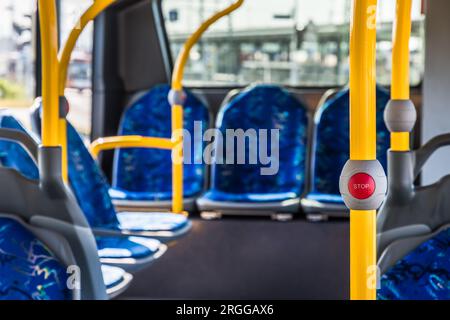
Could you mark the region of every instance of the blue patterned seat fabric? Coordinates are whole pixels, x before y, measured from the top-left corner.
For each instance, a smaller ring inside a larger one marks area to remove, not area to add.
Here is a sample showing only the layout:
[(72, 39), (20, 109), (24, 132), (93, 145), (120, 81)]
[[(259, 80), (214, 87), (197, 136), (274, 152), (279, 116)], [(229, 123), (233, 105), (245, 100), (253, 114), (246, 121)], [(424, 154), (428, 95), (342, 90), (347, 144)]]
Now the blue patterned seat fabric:
[[(0, 300), (67, 300), (72, 299), (72, 294), (67, 286), (67, 282), (68, 274), (65, 267), (52, 255), (46, 246), (41, 242), (28, 230), (18, 222), (9, 218), (0, 217)], [(106, 287), (111, 288), (123, 281), (125, 270), (110, 266), (102, 266), (102, 272)]]
[[(81, 138), (72, 126), (68, 123), (69, 161), (69, 176), (73, 191), (82, 210), (92, 228), (118, 230), (122, 230), (120, 223), (108, 194), (108, 185), (105, 178), (83, 143)], [(30, 156), (24, 151), (20, 145), (16, 144), (23, 152), (11, 154), (7, 154), (10, 162), (17, 168), (16, 163), (28, 164), (25, 166), (32, 168), (36, 177), (39, 177), (38, 168)], [(152, 248), (145, 248), (142, 244), (135, 241), (120, 241), (120, 249), (126, 249), (130, 252), (139, 252), (139, 250), (151, 253)], [(178, 221), (177, 227), (186, 225), (187, 221), (179, 222), (179, 218), (172, 214), (168, 214), (164, 216), (161, 213), (159, 224), (174, 225), (174, 220)], [(28, 133), (12, 115), (4, 116), (9, 120), (0, 122), (1, 127), (6, 128), (20, 128), (23, 132)], [(133, 221), (140, 222), (147, 216), (148, 220), (145, 226), (149, 227), (154, 220), (154, 218), (143, 213), (143, 217), (138, 218), (131, 216), (127, 222), (127, 225), (132, 225)], [(148, 230), (144, 229), (140, 231), (154, 231), (155, 228)], [(138, 225), (133, 229), (138, 230)], [(122, 217), (122, 221), (128, 219)], [(112, 242), (108, 242), (109, 248)], [(0, 148), (0, 153), (4, 152)], [(127, 244), (128, 248), (124, 248)]]
[[(315, 119), (316, 130), (315, 133), (315, 148), (312, 152), (312, 161), (313, 165), (312, 174), (312, 191), (307, 195), (306, 199), (315, 200), (322, 203), (339, 204), (343, 204), (339, 189), (339, 179), (342, 169), (349, 157), (349, 89), (345, 88), (328, 101), (317, 111)], [(389, 92), (382, 88), (377, 86), (376, 92), (377, 100), (376, 106), (377, 110), (377, 156), (382, 165), (386, 169), (387, 150), (389, 149), (390, 137), (389, 132), (384, 124), (383, 115), (384, 109), (390, 98)]]
[(67, 128), (68, 150), (68, 171), (70, 184), (79, 204), (92, 228), (102, 228), (120, 230), (119, 222), (117, 218), (115, 209), (108, 194), (108, 183), (105, 177), (85, 146), (82, 139), (73, 127), (68, 123)]
[[(303, 190), (305, 170), (305, 161), (307, 145), (307, 110), (305, 106), (284, 89), (273, 85), (257, 85), (244, 90), (220, 110), (217, 121), (217, 127), (223, 135), (224, 139), (222, 148), (224, 157), (226, 157), (226, 129), (241, 129), (245, 131), (249, 129), (268, 129), (268, 150), (271, 150), (270, 135), (270, 129), (279, 129), (279, 171), (274, 175), (261, 175), (260, 169), (267, 166), (260, 164), (249, 164), (249, 143), (245, 142), (246, 164), (220, 164), (213, 161), (211, 190), (205, 194), (203, 198), (214, 201), (263, 203), (268, 202), (276, 202), (299, 197)], [(236, 151), (237, 147), (235, 142), (234, 157), (236, 163)], [(220, 148), (221, 144), (217, 142), (216, 147)]]
[[(134, 148), (116, 150), (113, 174), (113, 188), (110, 195), (115, 199), (126, 200), (157, 201), (171, 200), (172, 196), (172, 179), (171, 152), (166, 150)], [(135, 135), (166, 138), (171, 138), (171, 107), (168, 101), (170, 86), (166, 85), (159, 85), (152, 89), (129, 107), (124, 114), (119, 129), (118, 135)], [(190, 158), (190, 164), (184, 164), (184, 197), (195, 197), (203, 191), (205, 180), (205, 167), (202, 162), (203, 156), (203, 147), (202, 136), (209, 126), (209, 115), (207, 107), (194, 95), (186, 90), (187, 99), (184, 108), (184, 128), (191, 134), (192, 140), (190, 152), (185, 152), (185, 156)], [(202, 130), (197, 137), (196, 145), (194, 141), (194, 122), (201, 122)]]
[[(35, 163), (29, 157), (26, 151), (18, 144), (14, 142), (5, 140), (0, 140), (0, 166), (14, 169), (22, 174), (26, 177), (33, 180), (37, 180), (39, 178), (39, 174)], [(25, 131), (22, 125), (9, 115), (0, 113), (0, 127), (3, 128), (14, 129), (20, 131)], [(32, 161), (15, 161), (15, 159), (25, 159), (26, 157)]]
[(17, 221), (2, 217), (0, 220), (0, 300), (68, 300), (72, 299), (72, 295), (66, 284), (67, 280), (66, 268), (60, 263), (44, 244), (37, 239), (33, 234)]
[(401, 260), (381, 277), (381, 287), (378, 291), (378, 299), (383, 300), (450, 300), (450, 228), (437, 234), (436, 236), (422, 244)]

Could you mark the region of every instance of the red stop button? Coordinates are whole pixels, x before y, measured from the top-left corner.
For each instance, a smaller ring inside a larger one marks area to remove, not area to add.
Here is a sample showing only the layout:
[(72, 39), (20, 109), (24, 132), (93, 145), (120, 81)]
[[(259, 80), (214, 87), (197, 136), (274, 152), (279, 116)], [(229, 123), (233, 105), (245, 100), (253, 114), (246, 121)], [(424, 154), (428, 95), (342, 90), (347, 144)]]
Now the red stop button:
[(351, 195), (355, 198), (361, 200), (367, 199), (374, 194), (376, 185), (373, 177), (365, 173), (357, 173), (351, 177), (348, 183), (348, 188)]

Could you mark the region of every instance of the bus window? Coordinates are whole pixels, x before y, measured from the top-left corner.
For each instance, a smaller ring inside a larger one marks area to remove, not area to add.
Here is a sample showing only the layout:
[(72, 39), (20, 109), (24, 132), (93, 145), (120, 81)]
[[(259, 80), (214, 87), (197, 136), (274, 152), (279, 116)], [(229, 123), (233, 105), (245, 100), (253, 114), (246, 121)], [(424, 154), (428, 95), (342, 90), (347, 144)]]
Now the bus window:
[[(251, 0), (246, 2), (239, 11), (213, 26), (206, 34), (192, 52), (186, 72), (186, 84), (193, 86), (224, 85), (244, 85), (254, 82), (263, 82), (276, 83), (294, 86), (341, 86), (348, 82), (349, 23), (351, 12), (351, 0), (279, 0), (275, 7), (272, 0)], [(186, 38), (200, 22), (212, 13), (225, 5), (225, 1), (191, 0), (163, 0), (165, 24), (171, 47), (172, 55), (176, 56)], [(390, 84), (392, 24), (395, 13), (395, 0), (379, 1), (377, 61), (378, 82), (386, 85)], [(419, 84), (422, 78), (424, 61), (424, 26), (420, 0), (413, 0), (413, 23), (411, 45), (411, 81), (413, 85)]]
[[(91, 23), (85, 29), (80, 37), (72, 54), (68, 72), (68, 76), (65, 94), (70, 104), (70, 110), (68, 119), (77, 130), (87, 139), (90, 137), (91, 129), (92, 91), (92, 62), (93, 40), (93, 24)], [(73, 27), (77, 24), (81, 15), (94, 1), (65, 0), (61, 0), (60, 34), (62, 42), (64, 44)]]
[(35, 83), (34, 60), (33, 44), (32, 17), (35, 11), (36, 5), (34, 0), (23, 0), (19, 1), (9, 0), (0, 0), (0, 108), (10, 107), (14, 114), (26, 123), (28, 123), (28, 111), (26, 108), (31, 105), (35, 94)]

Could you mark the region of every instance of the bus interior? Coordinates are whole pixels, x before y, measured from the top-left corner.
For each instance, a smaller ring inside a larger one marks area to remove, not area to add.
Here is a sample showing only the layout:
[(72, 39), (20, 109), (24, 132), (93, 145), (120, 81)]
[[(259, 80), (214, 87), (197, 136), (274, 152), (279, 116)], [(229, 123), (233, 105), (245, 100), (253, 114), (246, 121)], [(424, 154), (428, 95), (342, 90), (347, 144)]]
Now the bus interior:
[[(34, 275), (20, 292), (13, 287), (27, 276), (14, 274), (15, 266), (0, 263), (0, 300), (6, 299), (271, 300), (284, 299), (329, 300), (450, 300), (450, 198), (447, 194), (450, 135), (450, 77), (449, 0), (278, 0), (275, 7), (272, 0), (0, 0), (0, 256), (19, 258), (21, 268), (37, 268), (25, 254), (50, 256), (38, 266), (53, 269), (53, 276), (64, 278), (81, 268), (81, 287), (63, 288), (65, 281), (53, 281), (47, 289), (37, 290), (32, 287), (49, 279)], [(373, 287), (366, 282), (373, 265)]]

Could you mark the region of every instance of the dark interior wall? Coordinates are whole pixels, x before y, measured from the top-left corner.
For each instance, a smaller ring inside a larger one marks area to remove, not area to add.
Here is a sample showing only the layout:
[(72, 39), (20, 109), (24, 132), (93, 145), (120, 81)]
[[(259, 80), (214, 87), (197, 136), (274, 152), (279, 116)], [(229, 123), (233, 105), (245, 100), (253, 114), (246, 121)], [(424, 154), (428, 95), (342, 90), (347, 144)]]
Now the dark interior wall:
[[(425, 142), (437, 135), (450, 132), (450, 108), (449, 104), (450, 98), (450, 65), (449, 61), (450, 51), (450, 20), (447, 15), (450, 11), (450, 1), (446, 0), (428, 0), (426, 3), (427, 16), (426, 23), (426, 52), (425, 73), (423, 97), (424, 98), (422, 114), (422, 142)], [(450, 148), (444, 148), (435, 154), (430, 160), (425, 167), (422, 175), (423, 183), (427, 184), (435, 182), (443, 176), (450, 173), (450, 168), (448, 165), (450, 157)]]
[[(157, 7), (160, 0), (123, 0), (110, 8), (97, 18), (95, 22), (94, 43), (93, 100), (92, 123), (92, 139), (107, 136), (116, 135), (121, 116), (129, 98), (133, 96), (137, 91), (152, 87), (155, 84), (168, 81), (168, 75), (167, 60), (163, 57), (161, 43), (159, 37), (160, 33), (156, 31), (155, 19), (159, 20)], [(107, 152), (102, 155), (102, 167), (107, 174), (111, 173), (113, 153)]]
[(125, 93), (129, 94), (141, 90), (145, 90), (158, 83), (167, 83), (170, 75), (170, 69), (167, 65), (167, 61), (162, 53), (161, 41), (160, 34), (157, 29), (159, 25), (155, 23), (158, 13), (157, 9), (158, 1), (146, 0), (129, 6), (120, 13), (118, 22), (120, 29), (118, 40), (119, 46), (119, 68), (120, 76), (123, 81)]

